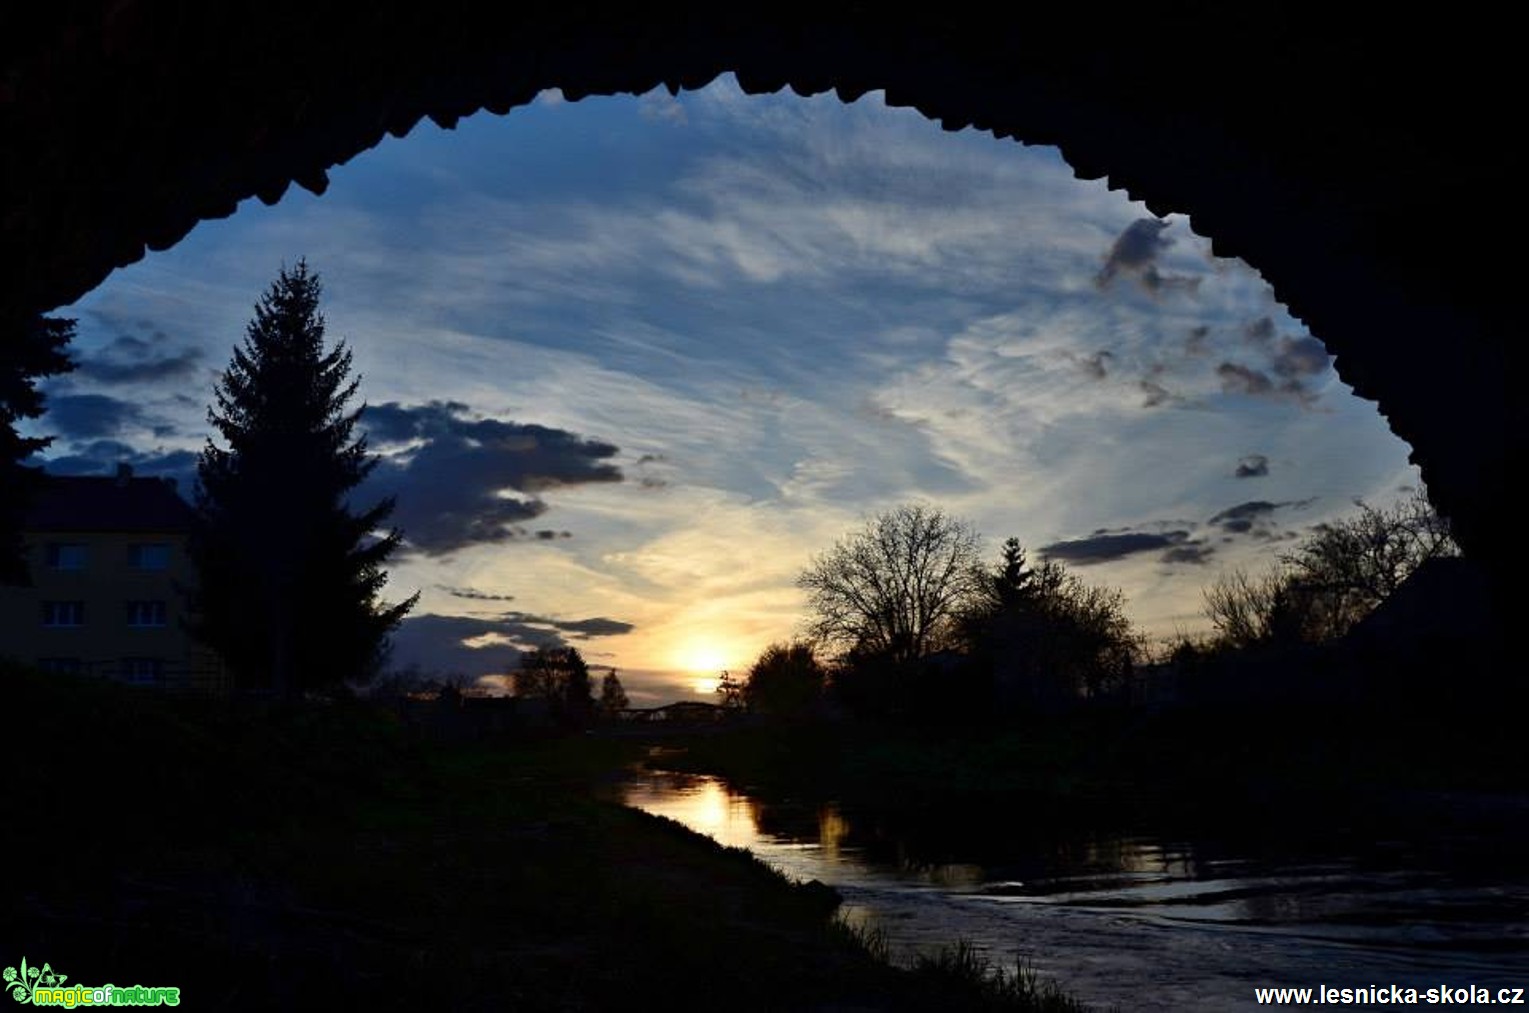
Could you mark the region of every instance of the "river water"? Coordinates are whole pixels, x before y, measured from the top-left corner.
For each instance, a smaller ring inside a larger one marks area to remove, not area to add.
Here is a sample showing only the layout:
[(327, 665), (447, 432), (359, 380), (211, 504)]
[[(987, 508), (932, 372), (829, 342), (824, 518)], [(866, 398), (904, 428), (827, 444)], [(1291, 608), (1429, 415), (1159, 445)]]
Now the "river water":
[(844, 896), (844, 920), (883, 930), (898, 961), (965, 939), (994, 962), (1011, 968), (1018, 958), (1088, 1003), (1122, 1009), (1223, 1010), (1255, 1007), (1255, 987), (1379, 986), (1529, 988), (1529, 848), (1515, 820), (1497, 825), (1441, 819), (1397, 835), (1331, 825), (1296, 832), (1172, 835), (1161, 828), (1120, 830), (1029, 828), (1014, 814), (867, 811), (835, 803), (752, 797), (713, 777), (642, 771), (623, 786), (625, 804), (669, 818), (727, 845), (745, 847), (791, 878), (827, 882)]

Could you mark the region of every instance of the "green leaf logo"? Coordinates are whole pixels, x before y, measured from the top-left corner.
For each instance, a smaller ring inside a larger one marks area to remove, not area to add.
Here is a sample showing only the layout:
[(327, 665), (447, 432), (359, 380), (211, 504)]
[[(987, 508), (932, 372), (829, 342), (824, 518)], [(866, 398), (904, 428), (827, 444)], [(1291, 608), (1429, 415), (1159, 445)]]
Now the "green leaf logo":
[(15, 1001), (25, 1004), (31, 1000), (37, 987), (54, 987), (62, 985), (67, 976), (53, 971), (50, 965), (46, 963), (40, 967), (29, 966), (24, 956), (19, 967), (6, 967), (3, 972), (4, 987)]

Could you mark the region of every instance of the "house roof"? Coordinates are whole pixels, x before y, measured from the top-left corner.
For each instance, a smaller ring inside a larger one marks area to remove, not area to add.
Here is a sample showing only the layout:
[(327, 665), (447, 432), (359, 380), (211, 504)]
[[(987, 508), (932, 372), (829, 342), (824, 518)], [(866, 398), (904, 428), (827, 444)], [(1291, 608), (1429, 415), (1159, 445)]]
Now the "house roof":
[(189, 530), (193, 516), (190, 506), (178, 495), (172, 482), (160, 478), (133, 477), (130, 471), (116, 476), (50, 476), (41, 487), (27, 512), (22, 530), (33, 531), (181, 532)]

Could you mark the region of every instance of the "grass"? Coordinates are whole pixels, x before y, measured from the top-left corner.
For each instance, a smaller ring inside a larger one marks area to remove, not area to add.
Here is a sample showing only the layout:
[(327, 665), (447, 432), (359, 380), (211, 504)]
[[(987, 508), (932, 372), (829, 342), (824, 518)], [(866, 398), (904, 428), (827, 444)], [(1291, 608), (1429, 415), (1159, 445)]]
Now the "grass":
[(733, 1008), (738, 1009), (993, 1009), (987, 986), (972, 978), (937, 995), (833, 923), (837, 897), (825, 887), (792, 885), (747, 852), (722, 847), (669, 821), (598, 800), (591, 788), (637, 755), (640, 744), (591, 738), (447, 748), (413, 742), (388, 715), (356, 705), (305, 706), (217, 703), (0, 667), (7, 703), (1, 754), (9, 857), (0, 962), (46, 961), (74, 981), (178, 985), (190, 1008), (267, 1009), (318, 1005), (475, 1009)]
[(912, 975), (933, 993), (963, 991), (974, 997), (972, 1009), (1012, 1010), (1022, 1009), (1062, 1013), (1081, 1013), (1089, 1008), (1064, 992), (1054, 981), (1042, 981), (1032, 968), (1020, 961), (1011, 972), (996, 966), (967, 942), (961, 941), (930, 956), (921, 956), (912, 969)]

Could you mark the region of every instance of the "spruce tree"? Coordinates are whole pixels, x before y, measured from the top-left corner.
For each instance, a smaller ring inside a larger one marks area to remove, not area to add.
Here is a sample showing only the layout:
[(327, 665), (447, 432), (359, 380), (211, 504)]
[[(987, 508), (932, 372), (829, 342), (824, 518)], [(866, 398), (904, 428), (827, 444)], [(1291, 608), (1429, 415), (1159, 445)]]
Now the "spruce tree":
[(385, 658), (388, 636), (419, 597), (389, 606), (378, 597), (388, 577), (381, 566), (400, 541), (401, 532), (380, 530), (395, 506), (392, 498), (353, 512), (349, 497), (377, 463), (353, 428), (365, 406), (347, 410), (360, 382), (350, 378), (352, 358), (343, 341), (326, 350), (319, 278), (301, 259), (293, 270), (284, 269), (257, 304), (244, 341), (218, 383), (208, 419), (227, 446), (208, 440), (199, 460), (196, 494), (198, 522), (191, 544), (200, 579), (194, 599), (194, 631), (221, 655), (239, 684), (288, 696), (313, 688), (370, 678)]
[(48, 446), (52, 438), (22, 437), (15, 427), (20, 420), (42, 416), (45, 400), (36, 383), (38, 378), (67, 372), (74, 367), (65, 350), (73, 336), (75, 321), (70, 319), (34, 317), (22, 323), (0, 326), (0, 398), (0, 584), (30, 584), (30, 578), (19, 533), (30, 502), (47, 479), (41, 468), (23, 464), (32, 454)]

